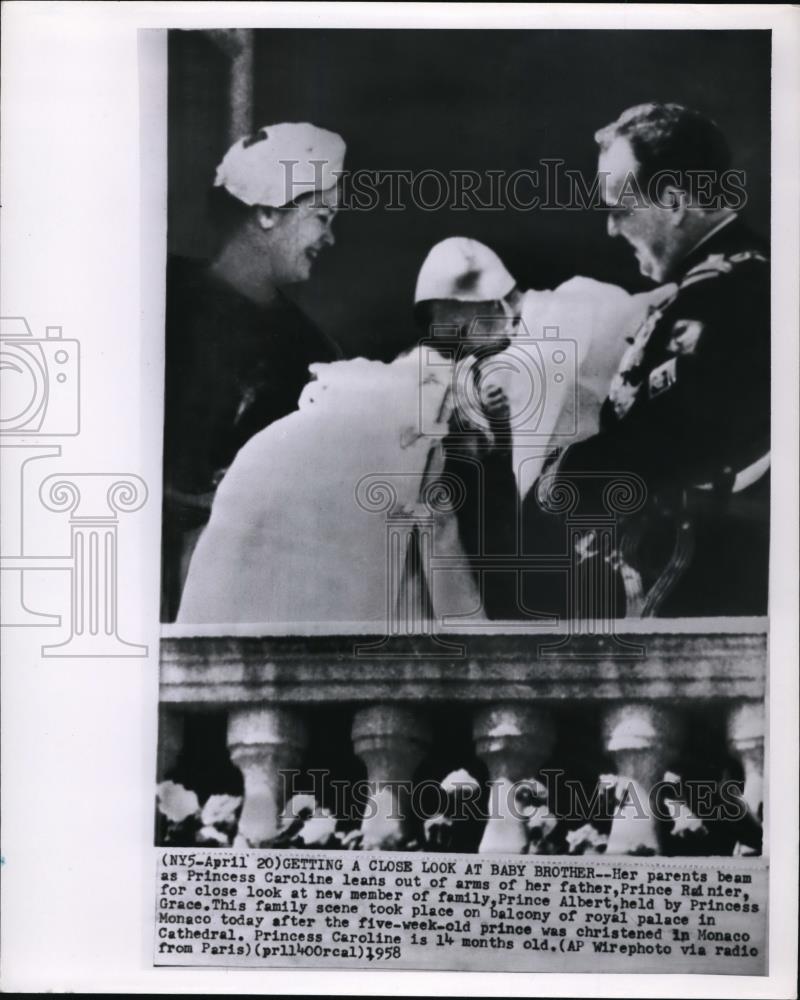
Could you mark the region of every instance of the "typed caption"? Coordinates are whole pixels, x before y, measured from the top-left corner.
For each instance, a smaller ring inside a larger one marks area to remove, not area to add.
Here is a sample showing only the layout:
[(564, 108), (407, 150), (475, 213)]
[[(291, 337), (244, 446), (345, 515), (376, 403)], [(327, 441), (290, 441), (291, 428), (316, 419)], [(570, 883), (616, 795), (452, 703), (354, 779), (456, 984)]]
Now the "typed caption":
[(236, 852), (171, 849), (159, 853), (154, 960), (156, 965), (251, 967), (309, 966), (502, 971), (599, 971), (702, 973), (749, 975), (766, 974), (767, 863), (759, 859), (683, 859), (534, 857), (263, 851)]

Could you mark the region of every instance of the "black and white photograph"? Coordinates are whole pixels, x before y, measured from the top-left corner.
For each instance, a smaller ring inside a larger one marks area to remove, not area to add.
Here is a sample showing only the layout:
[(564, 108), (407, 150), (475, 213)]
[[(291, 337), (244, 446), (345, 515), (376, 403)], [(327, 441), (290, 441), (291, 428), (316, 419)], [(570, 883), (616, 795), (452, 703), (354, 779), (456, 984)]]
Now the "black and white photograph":
[[(530, 856), (755, 857), (762, 855), (765, 666), (770, 523), (770, 33), (761, 31), (604, 32), (568, 31), (328, 31), (306, 30), (171, 31), (168, 40), (168, 257), (166, 281), (161, 704), (156, 839), (161, 846)], [(168, 938), (159, 944), (159, 961), (179, 948)]]
[[(163, 565), (164, 622), (286, 624), (359, 622), (382, 626), (403, 599), (425, 619), (466, 623), (604, 618), (765, 616), (769, 533), (769, 332), (770, 34), (765, 32), (605, 32), (601, 47), (592, 31), (306, 31), (172, 32), (169, 39), (168, 162), (169, 167)], [(407, 512), (411, 545), (398, 538), (397, 562), (386, 567), (387, 523)], [(419, 592), (413, 593), (408, 550), (420, 556)], [(431, 540), (422, 526), (436, 517)]]
[[(23, 782), (5, 787), (1, 873), (13, 901), (28, 892), (32, 915), (86, 869), (72, 840), (95, 852), (96, 911), (114, 934), (114, 897), (140, 929), (128, 984), (165, 992), (327, 988), (365, 994), (397, 973), (442, 977), (440, 994), (511, 991), (609, 989), (609, 995), (782, 996), (795, 915), (777, 916), (796, 868), (797, 666), (788, 629), (796, 619), (796, 402), (786, 398), (798, 361), (798, 23), (785, 8), (652, 5), (542, 5), (323, 5), (134, 3), (89, 25), (90, 4), (69, 2), (75, 23), (27, 4), (45, 67), (62, 35), (69, 66), (37, 92), (14, 15), (4, 48), (3, 140), (28, 150), (24, 172), (3, 154), (7, 245), (0, 346), (3, 495), (4, 757), (30, 762)], [(52, 988), (31, 935), (5, 904), (3, 922), (18, 981)], [(66, 838), (46, 867), (29, 860), (57, 824)], [(35, 247), (42, 276), (64, 271), (32, 306)], [(62, 947), (79, 955), (77, 914)], [(29, 835), (31, 808), (48, 829)]]

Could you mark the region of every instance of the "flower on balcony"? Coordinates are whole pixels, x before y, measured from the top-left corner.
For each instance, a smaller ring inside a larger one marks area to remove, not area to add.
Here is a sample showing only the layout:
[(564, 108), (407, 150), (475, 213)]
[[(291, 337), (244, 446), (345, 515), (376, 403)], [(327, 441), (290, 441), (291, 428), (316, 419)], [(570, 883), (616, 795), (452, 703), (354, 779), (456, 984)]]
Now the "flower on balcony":
[(616, 805), (623, 801), (626, 790), (630, 783), (629, 779), (613, 774), (604, 773), (600, 775), (598, 779), (598, 783), (601, 793), (610, 797)]
[(318, 847), (325, 846), (331, 841), (335, 834), (337, 821), (327, 809), (322, 809), (315, 815), (305, 822), (298, 836), (306, 847)]
[(289, 847), (302, 848), (312, 847), (321, 848), (342, 847), (342, 837), (336, 832), (337, 821), (330, 811), (317, 803), (313, 795), (307, 794), (295, 794), (287, 803), (279, 818), (279, 832), (269, 846), (285, 848)]
[(670, 834), (683, 839), (692, 836), (706, 836), (708, 831), (703, 821), (693, 814), (685, 803), (676, 801), (666, 803), (673, 820), (673, 824)]
[(237, 823), (237, 813), (242, 801), (241, 797), (218, 794), (211, 794), (202, 807), (196, 792), (173, 781), (163, 781), (157, 787), (157, 808), (166, 823), (165, 842), (178, 846), (230, 846)]
[(197, 831), (196, 842), (198, 846), (228, 846), (230, 842), (229, 836), (214, 826), (204, 826)]
[(437, 851), (464, 850), (463, 837), (464, 821), (472, 815), (471, 805), (479, 794), (482, 786), (464, 767), (448, 773), (439, 783), (444, 796), (442, 811), (423, 819), (423, 844), (417, 845), (415, 841), (412, 846), (406, 845), (405, 849), (424, 849)]
[(548, 787), (536, 778), (528, 778), (516, 782), (514, 786), (514, 806), (513, 813), (516, 820), (524, 822), (527, 845), (525, 853), (532, 854), (554, 854), (563, 853), (564, 843), (564, 825), (550, 808)]
[(673, 823), (670, 834), (682, 840), (708, 836), (708, 830), (704, 823), (691, 810), (679, 791), (682, 785), (681, 776), (673, 772), (666, 771), (663, 779), (666, 784), (673, 786), (673, 793), (665, 798), (665, 805), (666, 811)]
[(166, 818), (169, 822), (179, 824), (200, 812), (200, 805), (196, 793), (173, 781), (163, 781), (157, 787), (157, 793), (158, 809)]
[(600, 854), (605, 853), (608, 841), (608, 836), (601, 833), (592, 823), (587, 823), (577, 829), (566, 833), (566, 839), (569, 854)]
[(201, 819), (204, 827), (215, 826), (226, 826), (236, 823), (236, 813), (242, 802), (242, 797), (220, 794), (210, 796), (203, 807), (201, 815)]

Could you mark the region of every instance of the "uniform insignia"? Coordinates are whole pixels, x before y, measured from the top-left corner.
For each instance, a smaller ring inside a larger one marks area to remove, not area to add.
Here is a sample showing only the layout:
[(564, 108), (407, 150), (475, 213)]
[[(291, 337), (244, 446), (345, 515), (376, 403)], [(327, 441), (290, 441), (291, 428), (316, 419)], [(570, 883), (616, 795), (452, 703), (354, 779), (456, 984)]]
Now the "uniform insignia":
[(731, 255), (729, 259), (733, 264), (743, 263), (751, 260), (755, 260), (766, 264), (769, 260), (762, 254), (756, 251), (746, 251)]
[(680, 288), (683, 289), (697, 282), (707, 280), (732, 271), (734, 266), (724, 254), (719, 253), (710, 255), (701, 262), (687, 272), (685, 277), (680, 283)]
[(673, 386), (677, 380), (677, 358), (672, 358), (651, 371), (649, 378), (649, 395), (651, 399), (655, 398)]
[(732, 272), (736, 265), (752, 260), (756, 260), (764, 263), (768, 262), (767, 258), (757, 251), (745, 251), (726, 256), (720, 253), (710, 255), (694, 267), (689, 270), (680, 284), (680, 288), (685, 288), (697, 282)]
[(711, 254), (698, 264), (687, 272), (687, 275), (693, 275), (702, 272), (710, 271), (716, 273), (728, 273), (733, 270), (733, 266), (729, 259), (722, 253)]
[(645, 349), (652, 334), (663, 317), (663, 309), (673, 301), (674, 296), (659, 307), (651, 305), (644, 320), (633, 337), (629, 339), (629, 345), (623, 355), (617, 372), (612, 380), (609, 392), (609, 397), (618, 418), (624, 417), (635, 402), (643, 376), (640, 371), (644, 359)]
[(677, 355), (693, 354), (704, 329), (704, 324), (697, 320), (686, 320), (682, 319), (676, 321), (672, 328), (670, 339), (667, 346), (667, 350)]

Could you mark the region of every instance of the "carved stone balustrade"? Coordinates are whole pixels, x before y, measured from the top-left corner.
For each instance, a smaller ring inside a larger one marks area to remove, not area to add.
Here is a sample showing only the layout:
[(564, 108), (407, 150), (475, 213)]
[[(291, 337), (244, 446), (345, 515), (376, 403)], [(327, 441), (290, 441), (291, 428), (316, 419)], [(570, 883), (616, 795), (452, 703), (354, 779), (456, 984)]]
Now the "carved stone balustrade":
[(765, 713), (763, 701), (750, 701), (737, 702), (731, 710), (728, 721), (728, 742), (733, 753), (741, 759), (744, 771), (743, 799), (754, 816), (761, 815), (763, 800), (765, 724)]
[(655, 815), (656, 804), (651, 801), (651, 792), (663, 779), (670, 761), (670, 755), (679, 744), (679, 714), (656, 703), (624, 702), (607, 712), (605, 720), (606, 750), (615, 761), (620, 777), (617, 794), (619, 802), (614, 817), (607, 849), (611, 854), (626, 854), (659, 853), (658, 828)]
[(488, 810), (489, 816), (479, 848), (480, 853), (524, 853), (528, 840), (524, 817), (514, 801), (514, 789), (541, 768), (554, 742), (554, 726), (545, 709), (533, 707), (525, 703), (506, 703), (478, 709), (473, 724), (473, 732), (478, 755), (487, 763), (493, 799)]
[(279, 829), (278, 819), (283, 806), (281, 773), (297, 765), (300, 754), (306, 742), (306, 730), (302, 721), (292, 709), (257, 705), (250, 708), (238, 708), (230, 712), (228, 719), (228, 744), (232, 761), (241, 772), (244, 780), (244, 802), (238, 828), (239, 836), (251, 846), (261, 846), (275, 836)]
[(354, 753), (366, 763), (368, 785), (373, 791), (371, 804), (361, 825), (363, 849), (400, 849), (408, 835), (402, 817), (408, 816), (408, 781), (422, 759), (430, 741), (427, 728), (419, 713), (405, 706), (379, 704), (357, 710), (353, 721), (352, 738)]
[(183, 719), (210, 712), (227, 714), (229, 757), (242, 774), (244, 798), (238, 834), (252, 844), (263, 844), (275, 835), (282, 803), (281, 771), (326, 767), (324, 748), (306, 760), (325, 713), (332, 712), (353, 760), (363, 765), (372, 798), (361, 822), (359, 847), (396, 850), (414, 834), (407, 822), (407, 788), (438, 738), (437, 746), (451, 748), (446, 729), (452, 721), (464, 760), (480, 761), (499, 803), (483, 828), (479, 851), (513, 853), (527, 850), (525, 819), (508, 807), (514, 783), (531, 780), (568, 745), (579, 744), (588, 722), (597, 729), (595, 756), (633, 793), (634, 805), (623, 796), (610, 823), (608, 853), (660, 853), (658, 828), (647, 793), (708, 730), (719, 744), (714, 753), (739, 763), (743, 778), (743, 798), (754, 816), (760, 815), (763, 792), (764, 697), (766, 670), (766, 622), (762, 619), (618, 622), (615, 635), (566, 635), (509, 624), (483, 625), (480, 633), (453, 630), (433, 636), (380, 638), (366, 633), (310, 636), (198, 635), (172, 625), (164, 628), (161, 653), (161, 774), (179, 757)]

